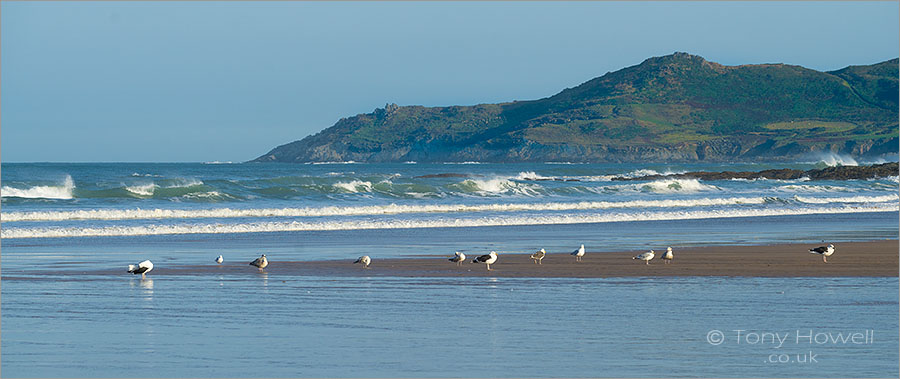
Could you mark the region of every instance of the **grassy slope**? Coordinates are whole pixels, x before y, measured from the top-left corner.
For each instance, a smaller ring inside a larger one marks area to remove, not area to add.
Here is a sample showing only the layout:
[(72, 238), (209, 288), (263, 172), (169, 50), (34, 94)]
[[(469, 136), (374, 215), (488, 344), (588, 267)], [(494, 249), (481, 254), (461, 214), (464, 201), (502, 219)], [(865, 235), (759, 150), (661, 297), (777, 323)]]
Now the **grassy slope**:
[(897, 136), (898, 102), (898, 59), (868, 66), (853, 66), (827, 73), (783, 64), (732, 66), (723, 66), (683, 52), (667, 56), (651, 58), (638, 65), (604, 75), (545, 99), (511, 103), (429, 108), (418, 106), (390, 107), (344, 119), (317, 135), (277, 148), (270, 153), (278, 160), (309, 159), (309, 150), (325, 145), (337, 146), (349, 153), (375, 153), (394, 149), (415, 148), (452, 151), (474, 146), (488, 150), (504, 150), (525, 144), (556, 145), (662, 147), (725, 139), (738, 141), (748, 149), (755, 146), (770, 148), (789, 145), (817, 146), (842, 143), (847, 140), (881, 140)]

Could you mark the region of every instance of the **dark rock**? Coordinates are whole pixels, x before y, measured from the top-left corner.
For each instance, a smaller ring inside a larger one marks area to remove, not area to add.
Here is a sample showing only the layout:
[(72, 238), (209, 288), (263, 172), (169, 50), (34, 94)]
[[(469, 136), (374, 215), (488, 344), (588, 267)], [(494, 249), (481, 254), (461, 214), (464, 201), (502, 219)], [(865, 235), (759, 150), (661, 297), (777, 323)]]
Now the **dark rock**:
[(812, 180), (862, 180), (900, 175), (897, 162), (867, 166), (838, 166), (804, 171), (792, 169), (773, 169), (756, 172), (735, 172), (731, 171), (713, 172), (693, 172), (665, 175), (651, 175), (639, 177), (616, 177), (611, 180), (618, 181), (655, 180), (665, 178), (689, 178), (703, 180), (757, 179), (795, 180), (806, 177)]

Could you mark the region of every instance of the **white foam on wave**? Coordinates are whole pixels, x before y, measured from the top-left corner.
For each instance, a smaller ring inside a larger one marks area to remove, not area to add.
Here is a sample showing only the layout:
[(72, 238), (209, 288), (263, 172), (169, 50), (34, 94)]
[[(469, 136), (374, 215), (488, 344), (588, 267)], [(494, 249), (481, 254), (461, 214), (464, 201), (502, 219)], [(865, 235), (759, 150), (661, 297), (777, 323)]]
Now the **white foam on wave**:
[[(199, 210), (159, 209), (126, 209), (112, 210), (106, 209), (67, 211), (13, 212), (0, 214), (4, 222), (27, 221), (115, 220), (184, 219), (216, 218), (313, 217), (377, 215), (397, 214), (434, 213), (518, 212), (523, 211), (558, 211), (642, 208), (680, 208), (762, 204), (778, 200), (777, 198), (761, 197), (732, 197), (727, 198), (672, 199), (664, 200), (639, 200), (615, 202), (603, 201), (528, 203), (500, 203), (469, 205), (461, 204), (431, 205), (401, 205), (395, 204), (371, 206), (287, 208), (240, 209), (222, 208)], [(830, 203), (885, 203), (898, 201), (895, 195), (866, 197), (859, 196), (847, 197), (809, 198), (795, 199), (799, 201), (819, 204)]]
[(896, 194), (891, 195), (873, 196), (832, 197), (819, 198), (803, 196), (794, 196), (795, 200), (805, 203), (814, 204), (826, 204), (839, 202), (842, 203), (879, 203), (896, 202), (900, 203), (900, 195)]
[(502, 193), (507, 194), (513, 194), (529, 196), (536, 196), (541, 195), (539, 191), (542, 187), (536, 184), (524, 183), (518, 183), (506, 178), (493, 178), (489, 179), (468, 179), (458, 184), (464, 191), (469, 190), (476, 193), (484, 195), (493, 195)]
[(349, 182), (338, 182), (332, 185), (336, 188), (344, 192), (352, 193), (367, 192), (372, 192), (372, 183), (368, 181), (353, 180)]
[(165, 186), (164, 188), (187, 188), (204, 185), (204, 182), (200, 180), (191, 178), (178, 178), (170, 185)]
[(35, 186), (23, 189), (4, 186), (0, 189), (0, 196), (5, 197), (12, 197), (38, 199), (38, 198), (49, 199), (72, 199), (74, 196), (74, 191), (75, 187), (74, 182), (71, 176), (67, 175), (62, 184), (58, 186)]
[(544, 176), (532, 171), (519, 172), (516, 176), (509, 178), (513, 180), (524, 181), (542, 181), (546, 180), (561, 181), (573, 181), (596, 182), (604, 181), (602, 182), (612, 181), (613, 178), (620, 177), (620, 175), (608, 175), (586, 176)]
[(823, 185), (806, 185), (790, 184), (792, 185), (780, 186), (774, 189), (777, 191), (798, 192), (809, 193), (836, 192), (848, 192), (853, 190), (846, 187), (839, 186)]
[(609, 188), (622, 190), (623, 189), (643, 192), (666, 193), (694, 193), (702, 191), (722, 191), (719, 187), (702, 183), (696, 179), (662, 179), (644, 183), (628, 184), (612, 186)]
[(222, 193), (218, 191), (206, 191), (208, 192), (203, 192), (189, 193), (181, 196), (182, 198), (189, 199), (201, 199), (205, 200), (214, 199), (233, 199), (234, 197), (227, 194)]
[(521, 172), (516, 176), (511, 179), (523, 181), (540, 180), (552, 180), (557, 178), (552, 177), (548, 177), (540, 175), (535, 172), (531, 171), (527, 171), (525, 172)]
[(127, 191), (139, 196), (143, 196), (147, 197), (152, 196), (155, 190), (158, 186), (154, 183), (149, 184), (126, 186), (125, 188)]
[(107, 236), (166, 235), (175, 234), (221, 234), (271, 232), (382, 229), (503, 226), (530, 225), (571, 224), (665, 220), (674, 220), (795, 215), (855, 213), (897, 211), (900, 207), (897, 203), (865, 206), (851, 206), (820, 208), (802, 208), (798, 209), (784, 208), (672, 211), (625, 213), (604, 213), (569, 215), (551, 215), (542, 217), (522, 216), (470, 218), (446, 218), (427, 220), (412, 220), (398, 219), (346, 221), (306, 222), (267, 222), (232, 224), (191, 224), (91, 227), (67, 227), (3, 228), (0, 232), (0, 238), (41, 238)]

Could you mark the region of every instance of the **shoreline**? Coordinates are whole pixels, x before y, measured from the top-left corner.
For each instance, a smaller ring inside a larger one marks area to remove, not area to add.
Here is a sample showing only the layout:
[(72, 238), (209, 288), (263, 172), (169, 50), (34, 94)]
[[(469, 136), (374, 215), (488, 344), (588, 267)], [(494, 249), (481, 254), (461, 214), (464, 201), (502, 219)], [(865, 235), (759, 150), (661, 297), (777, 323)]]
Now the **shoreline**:
[[(675, 258), (671, 264), (666, 264), (659, 258), (665, 247), (655, 250), (657, 255), (648, 265), (630, 258), (645, 251), (593, 252), (589, 248), (581, 263), (568, 253), (548, 252), (541, 265), (534, 264), (527, 253), (499, 253), (499, 259), (488, 272), (483, 264), (471, 263), (477, 254), (467, 254), (466, 262), (458, 266), (443, 255), (380, 259), (374, 255), (369, 270), (353, 263), (357, 257), (337, 260), (295, 261), (280, 261), (277, 256), (269, 257), (270, 264), (265, 271), (266, 277), (285, 276), (361, 277), (487, 277), (556, 278), (662, 277), (898, 277), (898, 261), (900, 250), (897, 239), (835, 243), (835, 253), (824, 263), (821, 256), (807, 251), (821, 244), (780, 244), (753, 246), (720, 245), (698, 247), (674, 248)], [(158, 264), (147, 278), (175, 275), (201, 276), (210, 275), (262, 275), (246, 262), (226, 257), (226, 264), (186, 265), (173, 268)], [(128, 277), (123, 266), (100, 270), (56, 270), (45, 278), (50, 280), (59, 276), (106, 275)], [(3, 280), (41, 280), (30, 274), (5, 272)]]

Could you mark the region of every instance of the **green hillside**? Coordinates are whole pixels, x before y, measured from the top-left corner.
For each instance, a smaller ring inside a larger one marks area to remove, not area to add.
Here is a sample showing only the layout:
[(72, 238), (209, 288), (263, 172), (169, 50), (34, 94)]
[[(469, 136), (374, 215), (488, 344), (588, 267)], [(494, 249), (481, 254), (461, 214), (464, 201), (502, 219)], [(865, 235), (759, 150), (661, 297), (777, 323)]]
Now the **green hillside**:
[(867, 66), (851, 66), (831, 73), (782, 64), (724, 66), (684, 53), (650, 58), (640, 64), (613, 72), (540, 100), (470, 106), (434, 107), (388, 105), (369, 113), (343, 119), (319, 133), (274, 149), (255, 161), (305, 162), (316, 161), (489, 161), (500, 162), (527, 161), (588, 161), (595, 162), (662, 161), (792, 160), (823, 151), (859, 156), (898, 153), (898, 59)]

